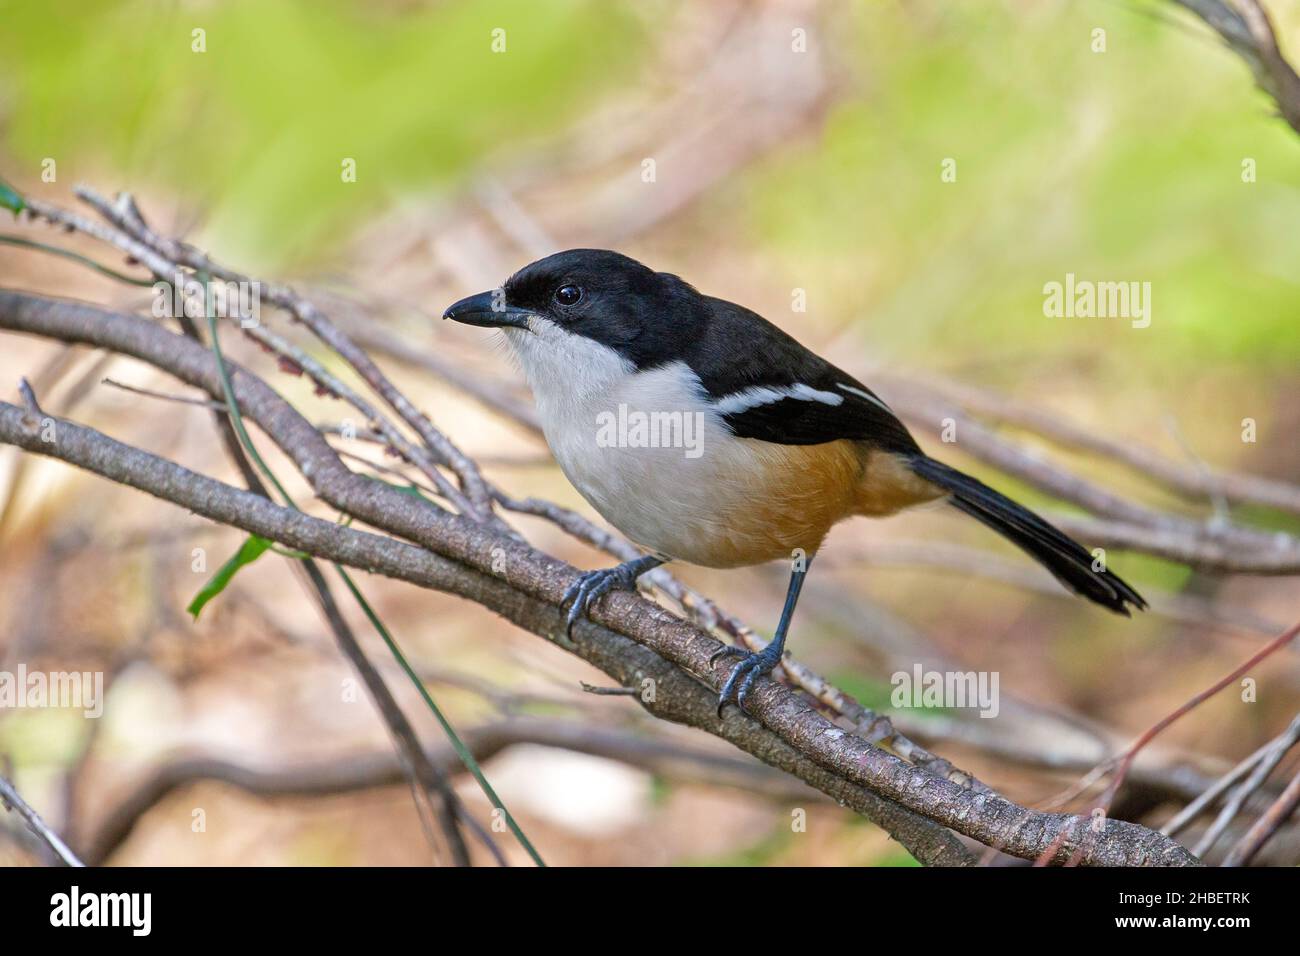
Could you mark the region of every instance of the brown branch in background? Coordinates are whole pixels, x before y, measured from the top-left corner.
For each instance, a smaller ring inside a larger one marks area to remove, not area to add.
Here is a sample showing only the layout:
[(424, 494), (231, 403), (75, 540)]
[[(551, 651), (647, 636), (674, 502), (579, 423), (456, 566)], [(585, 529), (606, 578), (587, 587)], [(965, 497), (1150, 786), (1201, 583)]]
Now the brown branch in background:
[[(385, 415), (302, 351), (259, 324), (240, 328), (263, 347), (287, 360), (286, 367), (309, 375), (319, 388), (353, 405), (374, 428), (382, 432), (392, 448), (433, 482), (440, 494), (464, 513), (475, 514), (475, 507), (437, 469), (430, 456), (409, 441)], [(167, 258), (139, 237), (162, 243), (143, 223), (129, 194), (121, 194), (115, 206), (91, 190), (83, 189), (78, 193), (113, 224), (129, 224), (135, 232), (127, 232), (35, 200), (28, 203), (32, 215), (113, 245), (144, 266), (161, 282), (171, 283), (191, 277), (180, 261)], [(223, 271), (218, 273), (214, 267), (207, 271), (216, 279), (253, 283), (252, 279)], [(268, 298), (274, 291), (281, 302), (298, 301), (288, 289), (266, 291)], [(183, 313), (176, 319), (192, 338), (193, 322)], [(318, 325), (324, 320), (312, 309)], [(212, 266), (203, 256), (200, 264)], [(169, 246), (181, 245), (167, 240)], [(450, 445), (443, 439), (438, 445)], [(267, 285), (257, 282), (259, 289)]]
[[(1289, 751), (1300, 739), (1300, 715), (1280, 736), (1260, 750), (1260, 757), (1245, 780), (1235, 787), (1220, 813), (1196, 845), (1196, 854), (1201, 856), (1210, 851), (1238, 814), (1248, 799), (1264, 785), (1268, 777)], [(1170, 832), (1173, 828), (1162, 828), (1162, 832)]]
[[(338, 648), (362, 680), (369, 696), (403, 760), (403, 765), (410, 776), (417, 813), (421, 811), (421, 797), (426, 799), (436, 819), (454, 866), (470, 866), (470, 856), (459, 826), (463, 820), (473, 828), (474, 821), (465, 814), (448, 776), (428, 759), (413, 727), (375, 666), (366, 655), (349, 624), (340, 611), (331, 589), (315, 561), (309, 558), (301, 561), (300, 566), (306, 588), (334, 637)], [(269, 500), (271, 496), (244, 448), (228, 408), (214, 410), (213, 419), (228, 456), (238, 469), (249, 492)], [(177, 318), (186, 337), (202, 346), (205, 340), (194, 322), (182, 312)], [(124, 219), (146, 228), (130, 196), (124, 196), (119, 205)], [(485, 844), (499, 858), (499, 852), (490, 836), (480, 828), (474, 828)], [(205, 294), (204, 311), (208, 308)]]
[[(458, 503), (458, 493), (406, 440), (380, 413), (302, 352), (260, 325), (253, 325), (242, 330), (265, 348), (287, 359), (287, 366), (298, 372), (309, 372), (318, 386), (354, 405), (376, 429), (382, 430), (397, 452), (409, 455), (408, 461), (422, 469), (439, 487), (443, 496)], [(171, 283), (193, 277), (179, 263), (165, 258), (131, 234), (116, 228), (32, 199), (27, 207), (31, 216), (89, 236), (116, 247), (134, 261), (146, 267), (161, 282)], [(146, 235), (152, 235), (134, 210), (134, 202), (128, 194), (121, 194), (116, 207), (92, 192), (87, 191), (90, 203), (115, 222), (129, 222)], [(193, 336), (194, 323), (183, 313), (175, 318), (186, 333)], [(459, 500), (466, 511), (471, 510), (467, 501)]]
[(586, 682), (582, 682), (581, 687), (584, 693), (590, 694), (596, 696), (635, 696), (638, 692), (637, 688), (617, 687), (603, 687), (590, 684)]
[[(1243, 676), (1252, 668), (1293, 641), (1300, 632), (1299, 622), (1254, 653), (1237, 667), (1195, 695), (1151, 726), (1120, 754), (1101, 764), (1063, 795), (1053, 800), (1053, 805), (1057, 805), (1081, 792), (1107, 772), (1114, 770), (1111, 783), (1091, 808), (1108, 813), (1116, 795), (1123, 784), (1137, 755), (1163, 731), (1223, 689)], [(1195, 849), (1198, 855), (1209, 848), (1218, 834), (1213, 828)], [(1051, 862), (1060, 847), (1054, 845), (1048, 848), (1038, 862), (1043, 863)], [(1058, 837), (1058, 842), (1064, 839), (1063, 835)]]
[(34, 420), (38, 421), (43, 417), (43, 413), (38, 403), (32, 387), (26, 377), (20, 379), (19, 386), (19, 391), (20, 395), (23, 399), (25, 408), (28, 413)]
[[(1025, 591), (1066, 601), (1075, 600), (1043, 568), (1015, 560), (1007, 560), (978, 548), (927, 540), (891, 540), (884, 541), (853, 541), (836, 548), (834, 554), (818, 557), (822, 568), (867, 566), (873, 568), (923, 568), (950, 573), (962, 579), (980, 578), (1001, 583)], [(1273, 636), (1283, 629), (1282, 625), (1248, 610), (1194, 594), (1164, 591), (1143, 587), (1143, 596), (1149, 600), (1148, 612), (1188, 626), (1211, 630), (1231, 630), (1250, 635)]]
[(25, 801), (11, 782), (0, 774), (0, 804), (5, 810), (15, 812), (21, 817), (31, 832), (65, 865), (71, 867), (81, 867), (85, 864), (71, 851), (64, 842)]
[(1222, 865), (1228, 867), (1247, 865), (1256, 854), (1279, 830), (1290, 817), (1300, 803), (1300, 772), (1297, 772), (1282, 795), (1254, 824), (1227, 856)]
[(1202, 570), (1227, 573), (1291, 576), (1300, 575), (1300, 542), (1292, 535), (1282, 532), (1271, 534), (1260, 532), (1251, 535), (1257, 542), (1229, 544), (1199, 531), (1205, 526), (1194, 527), (1191, 522), (1185, 529), (1153, 528), (1121, 521), (1083, 517), (1054, 512), (1047, 516), (1062, 530), (1095, 546), (1146, 553)]
[[(432, 804), (455, 866), (470, 866), (469, 854), (459, 824), (470, 820), (452, 786), (446, 768), (429, 759), (414, 729), (374, 664), (366, 655), (350, 626), (341, 613), (326, 580), (314, 561), (308, 559), (300, 561), (317, 604), (341, 652), (361, 678), (373, 703), (395, 742), (405, 770), (418, 782), (420, 790)], [(490, 836), (480, 829), (478, 833), (490, 850), (494, 848)]]
[(207, 408), (212, 411), (225, 414), (228, 407), (223, 403), (212, 399), (203, 399), (182, 395), (166, 393), (151, 389), (135, 386), (108, 377), (101, 379), (101, 384), (133, 394), (156, 399)]
[(1054, 413), (983, 390), (948, 381), (930, 380), (924, 383), (924, 388), (992, 421), (1017, 427), (1065, 448), (1086, 452), (1124, 465), (1141, 478), (1158, 483), (1193, 501), (1201, 502), (1218, 498), (1237, 504), (1256, 504), (1300, 514), (1300, 486), (1248, 474), (1220, 471), (1193, 465), (1182, 465), (1150, 449), (1127, 440), (1120, 441), (1084, 429)]
[(471, 514), (483, 521), (489, 517), (490, 499), (477, 467), (400, 392), (374, 362), (311, 303), (287, 287), (254, 279), (214, 262), (205, 254), (185, 243), (160, 236), (148, 228), (136, 212), (129, 194), (122, 194), (116, 206), (88, 188), (78, 187), (75, 193), (113, 224), (167, 260), (162, 269), (157, 268), (153, 254), (143, 261), (160, 280), (168, 281), (182, 265), (225, 282), (258, 285), (262, 299), (272, 305), (286, 310), (304, 324), (323, 342), (343, 358), (393, 409), (419, 436), (426, 446), (457, 474)]
[(414, 345), (380, 325), (373, 323), (365, 323), (349, 329), (349, 334), (364, 348), (399, 360), (410, 367), (421, 368), (435, 375), (476, 400), (486, 408), (520, 424), (536, 435), (541, 435), (541, 422), (534, 407), (530, 403), (514, 398), (509, 390), (497, 383), (474, 374), (426, 347)]
[(1285, 532), (1263, 532), (1220, 521), (1200, 521), (1134, 504), (1089, 481), (1071, 473), (1035, 451), (1005, 439), (967, 415), (956, 403), (884, 375), (890, 385), (881, 393), (900, 416), (928, 432), (938, 431), (946, 418), (955, 422), (956, 448), (1061, 499), (1085, 509), (1099, 518), (1052, 514), (1051, 519), (1065, 531), (1093, 544), (1145, 552), (1207, 570), (1264, 574), (1300, 574), (1300, 540)]
[(1283, 753), (1300, 740), (1300, 716), (1296, 717), (1282, 735), (1259, 748), (1199, 794), (1172, 818), (1161, 827), (1161, 832), (1172, 836), (1182, 831), (1203, 812), (1213, 806), (1217, 800), (1254, 771), (1270, 754), (1275, 748), (1281, 747)]
[[(531, 744), (602, 757), (682, 782), (697, 782), (736, 788), (782, 802), (827, 802), (827, 797), (798, 780), (747, 757), (734, 757), (695, 747), (646, 739), (640, 735), (577, 722), (527, 718), (511, 718), (466, 729), (461, 736), (480, 764), (514, 745)], [(124, 844), (141, 818), (178, 789), (204, 780), (225, 783), (263, 797), (319, 797), (402, 784), (405, 773), (391, 751), (335, 756), (318, 762), (264, 768), (211, 756), (176, 756), (155, 767), (118, 800), (97, 827), (84, 856), (93, 865), (103, 864)], [(426, 757), (444, 773), (455, 774), (464, 770), (454, 750), (447, 744), (429, 750)]]
[(1198, 693), (1143, 732), (1121, 755), (1109, 762), (1110, 767), (1119, 764), (1114, 779), (1098, 806), (1107, 808), (1123, 781), (1137, 754), (1170, 725), (1243, 676), (1252, 668), (1289, 643), (1300, 633), (1300, 623), (1297, 623), (1254, 653), (1241, 664), (1212, 684)]

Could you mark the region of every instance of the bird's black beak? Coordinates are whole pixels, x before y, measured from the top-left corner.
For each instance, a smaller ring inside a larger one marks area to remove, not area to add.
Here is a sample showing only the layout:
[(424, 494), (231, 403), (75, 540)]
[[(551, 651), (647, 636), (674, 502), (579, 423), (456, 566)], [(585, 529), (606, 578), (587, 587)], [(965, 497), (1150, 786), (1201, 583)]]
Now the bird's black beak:
[(532, 313), (526, 310), (506, 305), (502, 302), (503, 296), (499, 290), (493, 290), (464, 298), (447, 308), (443, 315), (443, 319), (450, 319), (466, 324), (489, 328), (512, 327), (528, 329), (528, 319)]

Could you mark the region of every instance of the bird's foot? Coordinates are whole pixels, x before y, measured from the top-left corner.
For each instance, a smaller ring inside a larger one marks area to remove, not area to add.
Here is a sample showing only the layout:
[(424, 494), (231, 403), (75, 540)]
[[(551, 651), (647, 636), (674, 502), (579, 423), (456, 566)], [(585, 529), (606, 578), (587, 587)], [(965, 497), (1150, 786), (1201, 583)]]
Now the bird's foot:
[(772, 641), (762, 651), (754, 652), (728, 645), (710, 658), (710, 664), (724, 656), (737, 656), (741, 658), (733, 667), (719, 695), (718, 714), (720, 718), (723, 710), (735, 692), (735, 702), (743, 711), (745, 702), (758, 677), (771, 672), (782, 659), (782, 642)]
[(627, 562), (611, 568), (583, 572), (564, 593), (560, 607), (564, 607), (572, 602), (566, 618), (565, 634), (570, 637), (573, 627), (586, 612), (591, 603), (612, 590), (635, 590), (637, 577), (647, 569), (636, 562)]

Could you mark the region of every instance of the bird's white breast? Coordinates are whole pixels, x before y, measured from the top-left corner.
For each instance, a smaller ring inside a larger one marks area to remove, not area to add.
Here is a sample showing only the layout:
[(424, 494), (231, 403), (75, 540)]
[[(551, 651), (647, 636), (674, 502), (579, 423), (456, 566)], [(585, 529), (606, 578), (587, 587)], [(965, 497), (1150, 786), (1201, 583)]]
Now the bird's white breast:
[[(569, 334), (546, 320), (534, 317), (531, 331), (505, 330), (534, 394), (548, 444), (568, 479), (604, 518), (637, 543), (661, 554), (707, 565), (726, 566), (787, 556), (785, 543), (757, 547), (774, 552), (755, 558), (755, 545), (736, 540), (750, 534), (738, 516), (756, 512), (754, 498), (771, 492), (763, 486), (773, 445), (735, 438), (715, 410), (697, 377), (682, 361), (641, 372), (614, 350), (584, 337)], [(735, 553), (745, 558), (719, 557)]]

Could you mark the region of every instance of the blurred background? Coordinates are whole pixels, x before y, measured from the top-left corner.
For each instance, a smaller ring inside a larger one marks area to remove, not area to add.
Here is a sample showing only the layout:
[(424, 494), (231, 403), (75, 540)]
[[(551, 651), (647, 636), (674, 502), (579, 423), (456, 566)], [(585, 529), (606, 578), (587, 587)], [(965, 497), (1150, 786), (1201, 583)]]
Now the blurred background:
[[(466, 391), (527, 408), (527, 393), (492, 335), (436, 321), (445, 305), (560, 247), (611, 246), (756, 310), (865, 381), (959, 382), (1179, 461), (1294, 481), (1299, 477), (1300, 144), (1234, 57), (1201, 25), (1167, 2), (626, 2), (0, 2), (0, 176), (21, 192), (72, 207), (74, 183), (131, 192), (156, 230), (185, 237), (235, 268), (306, 291), (360, 338), (413, 399), (511, 495), (546, 497), (591, 515), (531, 430)], [(0, 711), (0, 745), (24, 794), (79, 848), (112, 864), (426, 864), (437, 861), (388, 743), (366, 695), (343, 699), (350, 672), (286, 559), (267, 555), (191, 622), (184, 607), (243, 536), (68, 467), (0, 452), (0, 669), (102, 670), (107, 706), (97, 721), (64, 709)], [(795, 619), (792, 653), (869, 705), (890, 712), (890, 674), (914, 665), (999, 672), (1003, 707), (995, 720), (941, 710), (898, 713), (899, 725), (1020, 803), (1048, 801), (1096, 761), (1234, 666), (1297, 616), (1295, 578), (1210, 575), (1141, 554), (1112, 553), (1110, 563), (1158, 605), (1130, 623), (1072, 599), (974, 523), (929, 509), (881, 523), (852, 522), (834, 532)], [(913, 864), (876, 828), (703, 734), (653, 721), (629, 700), (582, 693), (601, 674), (468, 602), (371, 577), (365, 589), (461, 731), (499, 737), (484, 768), (549, 864)], [(179, 386), (138, 363), (0, 333), (0, 390), (31, 376), (46, 407), (228, 481), (235, 477), (205, 410), (130, 393), (101, 380), (175, 393)], [(1277, 734), (1294, 714), (1300, 670), (1288, 653), (1260, 666), (1256, 702), (1229, 688), (1162, 735), (1149, 763), (1214, 776)], [(0, 244), (2, 285), (147, 311), (150, 292), (111, 282), (73, 263)], [(1151, 323), (1043, 316), (1044, 285), (1067, 277), (1151, 283)], [(768, 634), (784, 594), (783, 568), (717, 572), (682, 566), (679, 576)], [(1188, 515), (1210, 515), (1210, 502), (1184, 503), (1108, 462), (1052, 450), (1070, 468), (1128, 498)], [(320, 423), (339, 423), (340, 409), (232, 335), (228, 347)], [(923, 445), (1037, 507), (1069, 509), (939, 443), (939, 423), (915, 430)], [(375, 765), (373, 784), (306, 792), (269, 777)], [(543, 522), (516, 521), (533, 542), (585, 568), (610, 563)], [(1244, 506), (1233, 517), (1263, 529), (1300, 533), (1296, 515)], [(1300, 3), (1269, 4), (1283, 45), (1300, 43)], [(431, 745), (438, 729), (387, 663), (398, 697)], [(38, 860), (11, 820), (0, 863)], [(1139, 811), (1158, 821), (1170, 793), (1153, 784)], [(466, 777), (459, 792), (485, 823), (491, 810)], [(337, 359), (296, 338), (348, 381)], [(1257, 442), (1242, 442), (1242, 419), (1257, 421)], [(387, 660), (356, 614), (374, 659)]]

